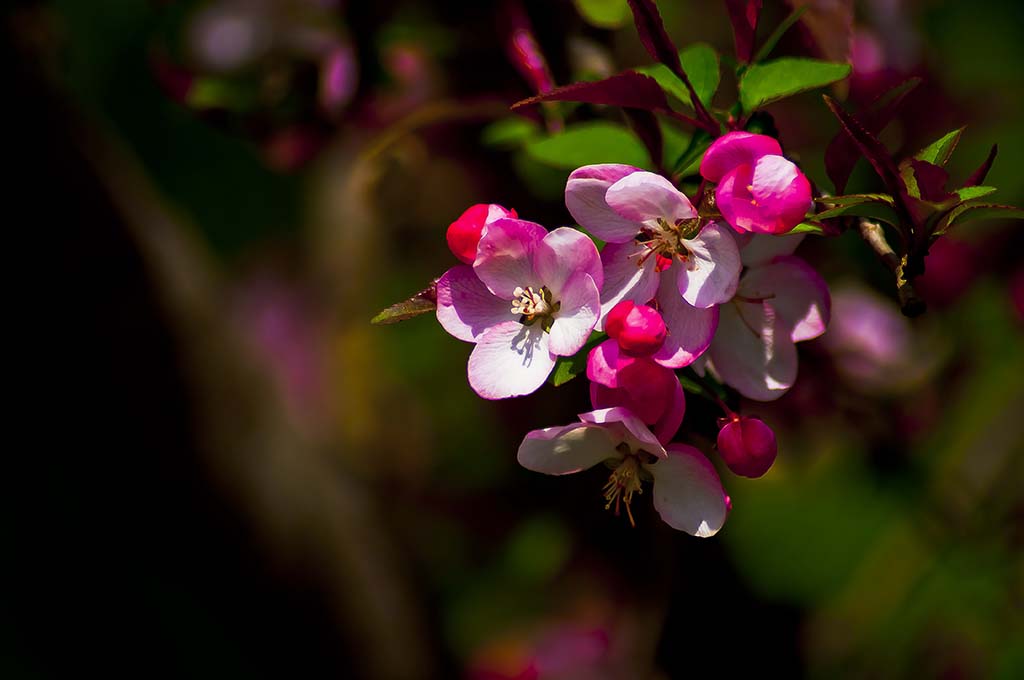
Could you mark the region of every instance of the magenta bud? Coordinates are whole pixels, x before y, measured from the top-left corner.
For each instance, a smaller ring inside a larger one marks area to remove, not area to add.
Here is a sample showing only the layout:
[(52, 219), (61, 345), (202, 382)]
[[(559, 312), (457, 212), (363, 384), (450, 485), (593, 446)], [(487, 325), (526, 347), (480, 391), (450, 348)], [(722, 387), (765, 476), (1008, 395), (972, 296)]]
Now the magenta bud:
[(446, 234), (447, 242), (452, 253), (462, 262), (472, 265), (476, 257), (477, 249), (484, 227), (492, 221), (505, 217), (518, 218), (515, 210), (508, 210), (497, 204), (476, 204), (467, 209), (458, 219), (449, 226)]
[(605, 321), (605, 329), (610, 338), (615, 339), (621, 349), (634, 356), (646, 356), (652, 354), (662, 347), (667, 333), (666, 325), (658, 311), (646, 305), (637, 305), (632, 301), (624, 300), (611, 309)]
[(760, 419), (744, 416), (737, 416), (733, 419), (728, 420), (719, 432), (717, 443), (720, 454), (732, 472), (738, 475), (754, 478), (761, 477), (770, 469), (777, 455), (777, 444), (774, 432)]

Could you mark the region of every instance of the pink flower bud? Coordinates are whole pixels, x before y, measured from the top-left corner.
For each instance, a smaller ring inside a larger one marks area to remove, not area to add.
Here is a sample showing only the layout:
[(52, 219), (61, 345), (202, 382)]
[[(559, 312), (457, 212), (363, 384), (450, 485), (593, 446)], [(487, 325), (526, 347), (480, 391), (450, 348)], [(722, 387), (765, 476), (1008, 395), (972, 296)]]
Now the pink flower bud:
[(770, 469), (777, 455), (777, 442), (773, 431), (760, 419), (743, 416), (735, 416), (733, 420), (726, 420), (719, 433), (717, 443), (720, 454), (727, 465), (735, 474), (752, 478), (760, 477)]
[(449, 226), (446, 236), (448, 245), (452, 253), (462, 262), (472, 265), (476, 258), (478, 244), (485, 226), (494, 220), (506, 217), (514, 218), (518, 217), (515, 210), (509, 210), (497, 204), (476, 204), (467, 209), (458, 219)]
[(659, 312), (648, 305), (636, 305), (633, 301), (625, 300), (616, 305), (609, 313), (605, 322), (605, 329), (610, 338), (615, 339), (621, 349), (632, 355), (645, 356), (655, 353), (663, 345), (667, 332), (666, 326)]
[(739, 233), (747, 232), (781, 234), (787, 232), (800, 223), (812, 205), (810, 183), (804, 174), (791, 162), (783, 157), (777, 141), (769, 136), (736, 131), (722, 136), (709, 147), (701, 164), (701, 173), (707, 180), (718, 182), (715, 192), (717, 206), (725, 220)]

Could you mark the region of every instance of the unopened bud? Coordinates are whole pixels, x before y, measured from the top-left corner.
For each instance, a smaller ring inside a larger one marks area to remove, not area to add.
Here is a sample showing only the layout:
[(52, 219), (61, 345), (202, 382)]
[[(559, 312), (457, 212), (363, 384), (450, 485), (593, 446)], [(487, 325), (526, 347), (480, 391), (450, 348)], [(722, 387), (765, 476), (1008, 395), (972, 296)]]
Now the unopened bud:
[(477, 249), (484, 227), (494, 220), (506, 217), (517, 218), (516, 210), (508, 210), (497, 204), (476, 204), (467, 209), (458, 219), (449, 226), (446, 236), (448, 245), (451, 251), (460, 261), (472, 265), (476, 258)]
[(615, 339), (621, 349), (634, 356), (646, 356), (654, 353), (663, 345), (667, 332), (664, 321), (658, 311), (646, 305), (637, 305), (631, 301), (626, 300), (617, 304), (609, 313), (605, 322), (605, 329), (610, 338)]
[(777, 444), (774, 432), (760, 419), (743, 416), (736, 416), (732, 419), (726, 420), (719, 433), (717, 443), (720, 454), (731, 471), (738, 475), (754, 478), (762, 476), (770, 469), (777, 455)]

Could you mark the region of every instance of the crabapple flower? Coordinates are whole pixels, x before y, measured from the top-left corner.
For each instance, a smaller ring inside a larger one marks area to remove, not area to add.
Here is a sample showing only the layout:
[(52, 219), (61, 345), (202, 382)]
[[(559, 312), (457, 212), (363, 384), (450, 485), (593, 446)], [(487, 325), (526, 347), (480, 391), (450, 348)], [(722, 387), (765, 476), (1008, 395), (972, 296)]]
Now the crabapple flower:
[(721, 427), (717, 439), (717, 445), (720, 453), (726, 464), (735, 474), (752, 478), (761, 477), (770, 469), (777, 455), (777, 444), (775, 435), (771, 428), (758, 418), (733, 414), (733, 418), (727, 418), (720, 421)]
[(771, 401), (783, 395), (795, 383), (798, 359), (794, 343), (812, 339), (823, 334), (830, 318), (831, 301), (826, 283), (805, 261), (790, 254), (802, 239), (798, 236), (775, 237), (756, 235), (746, 244), (741, 252), (746, 269), (740, 281), (736, 295), (729, 303), (721, 306), (718, 329), (707, 354), (714, 369), (721, 379), (748, 398), (760, 401)]
[(626, 407), (650, 427), (660, 441), (666, 444), (674, 436), (682, 421), (685, 411), (685, 397), (678, 379), (672, 369), (684, 363), (673, 347), (664, 345), (667, 335), (666, 325), (657, 310), (645, 305), (636, 305), (631, 301), (622, 301), (609, 314), (604, 328), (611, 338), (593, 348), (588, 356), (587, 375), (591, 381), (590, 392), (593, 408)]
[(607, 270), (607, 292), (603, 291), (602, 317), (623, 298), (645, 303), (655, 296), (659, 275), (666, 272), (674, 278), (679, 294), (688, 304), (700, 308), (707, 308), (730, 299), (735, 290), (740, 264), (737, 247), (727, 230), (714, 223), (704, 225), (687, 197), (662, 176), (625, 165), (603, 164), (580, 167), (571, 174), (566, 186), (566, 206), (576, 221), (595, 236), (609, 243), (601, 254)]
[(631, 507), (634, 494), (642, 493), (642, 482), (653, 481), (654, 506), (663, 520), (673, 528), (698, 537), (709, 537), (718, 532), (724, 523), (727, 513), (726, 496), (716, 471), (706, 457), (696, 448), (683, 444), (670, 444), (665, 448), (643, 423), (626, 408), (607, 408), (579, 415), (581, 423), (530, 431), (518, 449), (517, 459), (524, 468), (550, 475), (572, 474), (606, 461), (613, 470), (605, 487), (606, 510), (614, 508), (617, 515), (622, 505), (634, 525)]
[(724, 219), (739, 233), (747, 232), (781, 234), (789, 231), (801, 222), (811, 206), (811, 187), (806, 177), (793, 163), (782, 156), (782, 149), (774, 138), (764, 135), (735, 131), (718, 138), (707, 150), (701, 163), (700, 174), (709, 181), (718, 183), (715, 192), (716, 204)]
[(449, 227), (446, 234), (447, 244), (452, 252), (461, 262), (472, 265), (476, 258), (477, 247), (485, 226), (498, 219), (507, 217), (518, 218), (516, 211), (505, 208), (497, 204), (475, 204), (469, 208), (454, 222)]
[(604, 279), (599, 256), (594, 243), (578, 230), (561, 228), (548, 232), (540, 225), (524, 220), (502, 218), (488, 224), (479, 243), (473, 267), (462, 265), (450, 269), (437, 282), (437, 318), (446, 331), (458, 339), (476, 344), (468, 363), (469, 385), (483, 398), (498, 399), (528, 394), (540, 387), (553, 369), (557, 356), (571, 356), (584, 346), (598, 319), (600, 306), (599, 291)]

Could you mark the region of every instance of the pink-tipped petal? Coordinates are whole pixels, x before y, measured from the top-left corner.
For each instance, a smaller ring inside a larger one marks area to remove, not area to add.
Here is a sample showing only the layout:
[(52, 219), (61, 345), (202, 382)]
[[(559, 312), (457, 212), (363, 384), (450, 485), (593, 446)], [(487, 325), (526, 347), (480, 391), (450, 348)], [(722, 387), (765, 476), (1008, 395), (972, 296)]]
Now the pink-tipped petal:
[(603, 284), (604, 275), (599, 252), (591, 239), (576, 229), (562, 227), (549, 232), (536, 247), (533, 258), (534, 268), (541, 282), (558, 298), (567, 280), (579, 272), (589, 274), (600, 291)]
[(493, 295), (479, 279), (470, 266), (460, 265), (448, 270), (437, 282), (437, 303), (436, 314), (439, 322), (446, 331), (458, 339), (469, 342), (475, 342), (486, 329), (505, 321), (513, 321), (518, 318), (511, 311), (509, 302)]
[[(774, 258), (781, 255), (792, 255), (803, 240), (806, 234), (773, 235), (767, 234), (745, 234), (746, 241), (740, 248), (742, 264), (746, 267), (752, 267), (770, 262)], [(738, 234), (737, 240), (745, 237)]]
[(719, 307), (715, 306), (703, 309), (694, 307), (682, 299), (671, 276), (663, 276), (657, 295), (657, 301), (667, 328), (667, 336), (661, 349), (652, 356), (655, 361), (669, 368), (679, 368), (690, 365), (707, 350), (711, 343), (718, 325)]
[(515, 320), (501, 323), (488, 329), (480, 337), (468, 361), (468, 374), (470, 385), (479, 396), (488, 399), (499, 399), (530, 394), (542, 385), (555, 365), (555, 358), (548, 350), (548, 334), (537, 324), (526, 326)]
[(705, 308), (728, 301), (735, 293), (741, 268), (739, 252), (734, 239), (729, 231), (716, 223), (709, 223), (696, 237), (685, 242), (689, 255), (685, 261), (673, 265), (672, 270), (676, 271), (678, 291), (685, 301), (696, 307)]
[(571, 356), (581, 349), (586, 343), (598, 320), (600, 312), (600, 298), (597, 286), (589, 274), (579, 271), (566, 282), (557, 301), (560, 307), (549, 330), (549, 348), (552, 353), (559, 356)]
[(735, 131), (718, 138), (706, 151), (700, 166), (700, 175), (712, 182), (719, 182), (725, 174), (737, 166), (743, 164), (751, 165), (762, 156), (771, 155), (782, 155), (782, 150), (777, 140), (769, 136), (739, 131)]
[(625, 442), (633, 452), (643, 450), (659, 458), (666, 456), (664, 448), (647, 426), (634, 414), (626, 408), (618, 407), (600, 409), (578, 415), (582, 422), (605, 425), (617, 438), (616, 443)]
[(621, 179), (609, 188), (606, 197), (608, 205), (623, 218), (640, 223), (652, 220), (664, 219), (671, 223), (681, 220), (695, 218), (697, 214), (689, 199), (664, 177), (650, 172), (643, 171), (631, 174)]
[(792, 386), (797, 374), (797, 355), (795, 346), (771, 305), (736, 301), (721, 307), (718, 330), (708, 352), (715, 370), (724, 381), (748, 398), (760, 401), (769, 401), (779, 398)]
[(755, 162), (752, 184), (753, 188), (752, 193), (758, 204), (767, 207), (775, 222), (755, 231), (765, 233), (782, 234), (789, 231), (802, 222), (812, 205), (810, 182), (804, 174), (791, 162), (781, 156), (770, 155), (760, 158)]
[(591, 390), (592, 403), (596, 395), (601, 403), (594, 402), (595, 407), (605, 407), (620, 406), (628, 409), (647, 425), (652, 426), (659, 422), (672, 405), (679, 382), (672, 370), (659, 365), (647, 358), (640, 358), (621, 367), (616, 373), (614, 389), (594, 382), (598, 389), (604, 391), (597, 394)]
[(610, 432), (602, 426), (583, 423), (575, 423), (567, 426), (547, 428), (529, 432), (518, 449), (517, 460), (525, 469), (551, 475), (560, 475), (571, 474), (591, 467), (607, 459), (622, 456), (614, 449), (618, 442), (614, 440)]
[(740, 294), (749, 299), (769, 299), (793, 342), (808, 340), (819, 336), (825, 332), (830, 317), (831, 301), (826, 283), (816, 271), (805, 261), (795, 256), (778, 256), (769, 264), (751, 268), (745, 275), (740, 285)]
[[(618, 377), (620, 371), (636, 359), (622, 353), (617, 343), (610, 339), (601, 343), (592, 349), (588, 355), (587, 366), (587, 378), (593, 382), (611, 388), (619, 388)], [(608, 408), (614, 404), (608, 404), (597, 408)]]
[(763, 218), (762, 209), (756, 203), (750, 190), (752, 186), (753, 167), (749, 164), (741, 164), (726, 172), (715, 189), (716, 206), (727, 223), (740, 234), (748, 233), (754, 231), (755, 226), (760, 224)]
[(743, 416), (735, 420), (727, 422), (721, 429), (717, 438), (717, 446), (722, 457), (731, 471), (738, 475), (754, 478), (762, 477), (771, 467), (777, 455), (777, 444), (775, 435), (771, 428), (758, 418)]
[(697, 537), (710, 537), (717, 533), (724, 524), (727, 514), (726, 496), (717, 473), (708, 459), (696, 448), (682, 444), (672, 444), (667, 447), (668, 456), (645, 467), (654, 478), (653, 491), (655, 508), (661, 517), (669, 526)]
[(716, 203), (724, 218), (737, 231), (776, 234), (784, 234), (801, 222), (811, 206), (811, 191), (809, 181), (795, 165), (781, 156), (764, 156), (756, 161), (755, 165), (740, 165), (726, 173), (716, 189)]
[(617, 164), (599, 164), (581, 167), (570, 174), (566, 187), (565, 196), (566, 207), (575, 220), (591, 234), (609, 243), (623, 243), (632, 241), (638, 231), (638, 224), (622, 217), (609, 207), (606, 201), (606, 192), (611, 185), (626, 176), (640, 170), (632, 166)]
[(656, 271), (656, 258), (645, 246), (634, 241), (623, 244), (607, 244), (601, 252), (601, 260), (604, 270), (605, 281), (601, 293), (601, 319), (598, 324), (598, 330), (604, 330), (604, 318), (616, 304), (624, 300), (631, 300), (638, 304), (645, 304), (653, 298), (658, 288), (659, 275)]
[(590, 397), (593, 408), (600, 409), (615, 407), (621, 407), (633, 411), (649, 424), (651, 431), (662, 445), (669, 443), (680, 427), (685, 414), (685, 396), (679, 381), (675, 380), (671, 395), (667, 403), (663, 405), (660, 412), (653, 414), (648, 414), (649, 422), (636, 406), (634, 397), (628, 390), (620, 388), (611, 388), (593, 381), (590, 386)]
[(667, 445), (679, 430), (685, 415), (686, 405), (685, 394), (677, 378), (674, 383), (672, 396), (669, 405), (658, 421), (652, 427), (652, 431), (660, 442)]
[(537, 246), (548, 233), (541, 225), (522, 220), (502, 218), (488, 225), (486, 231), (480, 240), (473, 268), (476, 274), (492, 293), (505, 300), (511, 300), (517, 287), (525, 288), (533, 286), (539, 289), (543, 284), (534, 270), (533, 255)]

